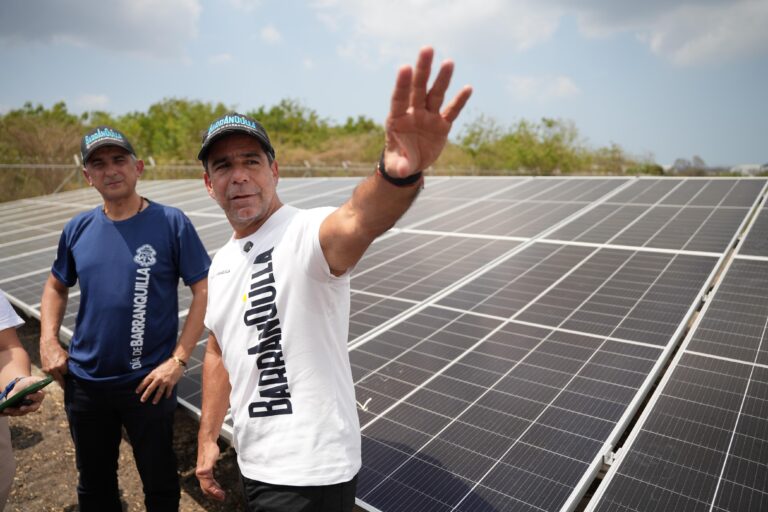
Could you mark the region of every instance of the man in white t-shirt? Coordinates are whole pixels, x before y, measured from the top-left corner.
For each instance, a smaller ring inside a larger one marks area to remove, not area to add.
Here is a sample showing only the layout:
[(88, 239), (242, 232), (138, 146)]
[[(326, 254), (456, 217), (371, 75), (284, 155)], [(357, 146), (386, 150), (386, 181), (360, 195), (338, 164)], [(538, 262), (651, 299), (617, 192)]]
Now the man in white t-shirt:
[[(30, 376), (31, 365), (29, 357), (20, 342), (16, 333), (16, 328), (24, 323), (8, 302), (4, 294), (0, 290), (0, 387), (0, 404), (4, 400), (11, 397), (20, 390), (43, 378)], [(20, 416), (37, 410), (44, 397), (44, 391), (38, 391), (25, 397), (30, 402), (18, 407), (9, 407), (0, 412), (0, 511), (3, 510), (12, 485), (15, 471), (15, 462), (11, 446), (11, 440), (7, 416)]]
[(452, 124), (472, 92), (467, 85), (440, 111), (453, 69), (452, 61), (444, 62), (431, 88), (427, 88), (433, 57), (432, 48), (422, 48), (415, 69), (405, 65), (399, 70), (386, 124), (385, 148), (375, 173), (360, 184), (342, 207), (302, 210), (283, 204), (277, 196), (278, 166), (267, 132), (257, 121), (233, 112), (211, 123), (198, 156), (205, 168), (204, 180), (209, 194), (220, 204), (235, 232), (231, 240), (217, 253), (209, 271), (208, 303), (205, 322), (210, 332), (203, 368), (203, 400), (198, 445), (197, 477), (205, 494), (224, 500), (224, 492), (213, 477), (213, 468), (219, 453), (217, 441), (228, 407), (234, 423), (234, 442), (249, 510), (286, 511), (351, 511), (354, 505), (356, 478), (360, 465), (360, 432), (347, 346), (350, 300), (349, 273), (375, 238), (390, 228), (411, 205), (423, 183), (422, 173), (440, 156)]

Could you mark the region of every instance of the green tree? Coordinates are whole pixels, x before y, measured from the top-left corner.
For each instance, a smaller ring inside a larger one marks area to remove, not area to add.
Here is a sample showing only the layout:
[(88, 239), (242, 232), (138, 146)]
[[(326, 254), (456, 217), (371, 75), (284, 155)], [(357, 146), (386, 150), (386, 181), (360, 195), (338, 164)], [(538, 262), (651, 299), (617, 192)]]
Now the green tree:
[(594, 152), (592, 156), (593, 170), (603, 173), (614, 174), (621, 174), (631, 165), (620, 146), (614, 142), (609, 147), (601, 148)]
[(361, 115), (355, 118), (351, 117), (347, 117), (345, 124), (338, 128), (334, 128), (333, 130), (346, 134), (359, 134), (380, 133), (384, 133), (381, 127), (371, 119)]
[(0, 201), (8, 200), (20, 197), (28, 197), (52, 192), (75, 170), (73, 156), (79, 152), (79, 143), (82, 125), (79, 117), (69, 113), (64, 102), (56, 103), (49, 109), (39, 105), (35, 106), (28, 102), (19, 109), (12, 110), (0, 117), (0, 162), (7, 164), (11, 163), (38, 164), (70, 164), (73, 168), (57, 169), (48, 168), (24, 169), (8, 169), (0, 170)]
[(79, 152), (79, 141), (82, 128), (81, 119), (75, 115), (68, 112), (65, 102), (58, 102), (49, 109), (27, 102), (21, 109), (11, 110), (0, 118), (0, 158), (3, 162), (44, 163), (72, 163), (72, 155)]
[[(203, 133), (211, 121), (231, 111), (226, 105), (178, 98), (167, 98), (150, 106), (146, 112), (137, 111), (118, 116), (102, 111), (93, 111), (79, 116), (69, 113), (63, 101), (49, 108), (29, 103), (0, 117), (0, 161), (7, 163), (69, 163), (79, 150), (79, 140), (86, 130), (99, 125), (111, 125), (121, 130), (131, 139), (138, 155), (144, 158), (152, 156), (157, 163), (194, 162)], [(482, 115), (465, 125), (456, 144), (450, 144), (436, 166), (452, 173), (468, 169), (473, 173), (494, 174), (520, 173), (531, 174), (606, 173), (632, 173), (659, 174), (662, 170), (649, 158), (637, 160), (630, 158), (618, 144), (596, 149), (588, 147), (571, 121), (545, 117), (538, 121), (522, 119), (505, 128), (492, 118)], [(296, 100), (283, 99), (277, 105), (260, 107), (245, 113), (263, 123), (269, 132), (282, 164), (298, 164), (307, 161), (317, 164), (338, 164), (342, 162), (373, 162), (380, 154), (384, 131), (382, 126), (366, 116), (349, 117), (342, 123), (333, 123)]]
[(223, 115), (231, 110), (221, 103), (215, 104), (204, 102), (173, 98), (168, 98), (150, 106), (146, 113), (132, 112), (119, 117), (114, 122), (115, 126), (126, 134), (132, 141), (137, 152), (142, 157), (153, 156), (158, 163), (185, 162), (194, 161), (199, 148), (203, 132), (212, 120)]
[(310, 149), (319, 149), (323, 143), (327, 141), (330, 136), (329, 124), (327, 120), (321, 118), (315, 111), (304, 106), (296, 100), (284, 99), (268, 109), (263, 106), (246, 114), (260, 121), (269, 132), (271, 141), (278, 150), (282, 146), (295, 146), (300, 145)]
[(550, 118), (542, 118), (539, 123), (523, 119), (506, 129), (501, 127), (491, 118), (481, 116), (466, 126), (460, 138), (460, 146), (471, 156), (475, 166), (481, 170), (494, 170), (508, 173), (563, 174), (586, 172), (607, 173), (621, 173), (627, 166), (629, 160), (618, 145), (596, 150), (589, 149), (581, 140), (577, 129), (572, 122)]

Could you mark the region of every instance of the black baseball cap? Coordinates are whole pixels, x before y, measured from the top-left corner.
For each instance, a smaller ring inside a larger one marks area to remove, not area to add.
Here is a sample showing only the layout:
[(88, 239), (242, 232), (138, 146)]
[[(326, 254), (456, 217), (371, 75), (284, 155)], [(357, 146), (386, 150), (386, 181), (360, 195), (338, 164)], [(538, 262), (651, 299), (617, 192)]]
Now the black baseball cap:
[(136, 154), (132, 146), (123, 133), (113, 128), (106, 126), (99, 126), (86, 134), (81, 141), (81, 148), (82, 164), (85, 165), (87, 161), (96, 149), (105, 146), (111, 145), (121, 147), (130, 153), (135, 156)]
[(207, 157), (207, 154), (214, 142), (226, 135), (237, 133), (243, 133), (256, 138), (260, 143), (267, 154), (274, 160), (275, 158), (275, 152), (268, 135), (263, 126), (257, 121), (247, 116), (237, 113), (229, 113), (212, 122), (202, 140), (202, 144), (198, 156), (198, 160), (205, 161)]

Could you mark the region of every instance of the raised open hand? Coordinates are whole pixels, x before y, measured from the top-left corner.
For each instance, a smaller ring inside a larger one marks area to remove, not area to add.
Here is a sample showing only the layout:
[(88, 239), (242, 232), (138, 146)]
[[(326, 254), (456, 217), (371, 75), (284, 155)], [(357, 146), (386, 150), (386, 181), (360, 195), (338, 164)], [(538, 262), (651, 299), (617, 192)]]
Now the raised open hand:
[(394, 177), (405, 177), (426, 169), (437, 159), (444, 147), (453, 122), (458, 116), (472, 93), (471, 86), (464, 86), (445, 108), (442, 112), (440, 111), (453, 71), (453, 62), (448, 60), (443, 62), (431, 89), (427, 90), (427, 85), (431, 70), (434, 51), (430, 46), (420, 50), (415, 70), (408, 66), (402, 66), (398, 72), (395, 88), (392, 96), (390, 112), (386, 121), (386, 145), (384, 158), (387, 173)]

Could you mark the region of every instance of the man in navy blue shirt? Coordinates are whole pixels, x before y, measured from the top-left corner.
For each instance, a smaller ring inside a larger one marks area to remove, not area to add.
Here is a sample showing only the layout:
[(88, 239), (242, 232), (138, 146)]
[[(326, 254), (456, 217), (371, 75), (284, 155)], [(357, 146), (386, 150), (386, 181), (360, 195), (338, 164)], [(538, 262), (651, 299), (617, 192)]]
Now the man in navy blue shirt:
[[(43, 291), (41, 306), (41, 336), (40, 347), (43, 370), (53, 375), (65, 391), (65, 407), (75, 448), (79, 474), (78, 493), (80, 511), (121, 511), (117, 478), (117, 465), (122, 427), (126, 429), (143, 484), (147, 511), (178, 511), (180, 492), (175, 456), (172, 447), (174, 409), (176, 405), (175, 387), (202, 332), (207, 295), (207, 275), (210, 259), (191, 222), (180, 210), (152, 202), (137, 193), (136, 186), (144, 168), (124, 134), (104, 125), (84, 135), (81, 144), (83, 175), (103, 198), (103, 205), (78, 215), (67, 223), (60, 238), (57, 256)], [(59, 343), (58, 335), (72, 285), (79, 284), (79, 306), (75, 331), (67, 353)], [(179, 339), (177, 292), (179, 277), (191, 288), (193, 299)]]

